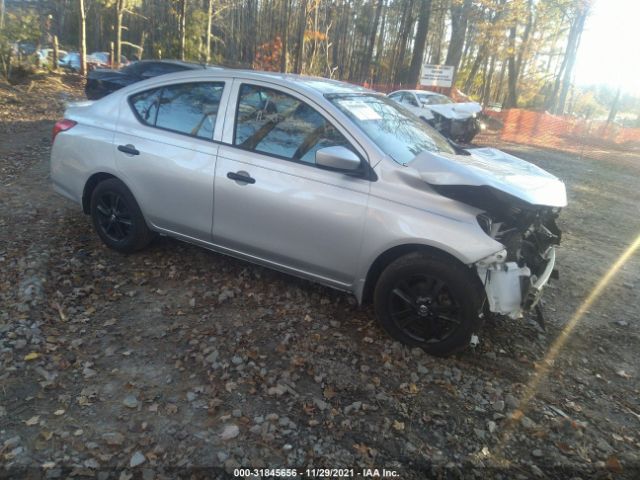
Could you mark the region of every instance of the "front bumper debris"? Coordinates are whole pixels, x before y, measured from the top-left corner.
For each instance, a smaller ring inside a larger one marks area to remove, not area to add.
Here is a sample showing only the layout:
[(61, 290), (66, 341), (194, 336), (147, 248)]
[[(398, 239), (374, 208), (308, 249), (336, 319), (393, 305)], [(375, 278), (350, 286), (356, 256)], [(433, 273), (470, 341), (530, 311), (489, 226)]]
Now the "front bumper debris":
[(499, 314), (505, 315), (511, 318), (521, 318), (524, 313), (534, 308), (540, 300), (544, 288), (551, 278), (555, 265), (555, 247), (550, 247), (544, 255), (546, 264), (540, 276), (533, 275), (528, 266), (521, 267), (515, 262), (504, 262), (496, 261), (492, 263), (481, 261), (476, 264), (478, 274), (484, 286), (490, 311)]

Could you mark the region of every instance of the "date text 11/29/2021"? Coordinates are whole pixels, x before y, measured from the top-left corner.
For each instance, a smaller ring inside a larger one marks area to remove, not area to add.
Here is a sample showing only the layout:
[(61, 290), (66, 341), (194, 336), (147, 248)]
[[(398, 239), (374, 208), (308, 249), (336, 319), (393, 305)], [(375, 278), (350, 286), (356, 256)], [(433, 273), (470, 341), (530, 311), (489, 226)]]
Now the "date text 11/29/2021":
[(274, 469), (262, 468), (258, 469), (242, 468), (237, 468), (233, 472), (234, 477), (247, 478), (277, 478), (281, 477), (290, 478), (302, 477), (317, 478), (399, 478), (399, 473), (395, 470), (390, 469), (366, 468), (361, 469), (345, 468), (316, 468), (298, 469), (278, 468)]

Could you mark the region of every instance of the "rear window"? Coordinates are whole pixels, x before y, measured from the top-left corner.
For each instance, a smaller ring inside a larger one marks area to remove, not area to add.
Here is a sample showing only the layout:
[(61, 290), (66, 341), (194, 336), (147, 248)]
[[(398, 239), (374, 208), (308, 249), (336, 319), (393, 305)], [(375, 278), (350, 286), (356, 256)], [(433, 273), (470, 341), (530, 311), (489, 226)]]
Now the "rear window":
[(219, 106), (224, 86), (224, 82), (197, 82), (172, 85), (146, 91), (134, 95), (129, 98), (130, 105), (139, 121), (146, 125), (209, 140), (212, 139)]

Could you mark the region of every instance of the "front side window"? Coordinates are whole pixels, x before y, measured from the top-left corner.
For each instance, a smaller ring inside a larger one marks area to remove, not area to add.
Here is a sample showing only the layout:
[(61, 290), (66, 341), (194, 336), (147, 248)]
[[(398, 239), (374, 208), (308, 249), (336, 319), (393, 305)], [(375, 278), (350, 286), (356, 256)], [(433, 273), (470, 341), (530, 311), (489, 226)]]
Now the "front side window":
[(404, 93), (403, 96), (402, 103), (413, 106), (418, 106), (418, 104), (413, 95), (414, 94), (408, 93)]
[(408, 163), (420, 153), (426, 151), (455, 154), (453, 148), (445, 138), (418, 117), (402, 106), (383, 96), (375, 94), (335, 94), (327, 95), (328, 99), (352, 120), (355, 125), (359, 128), (382, 150), (397, 162), (403, 164)]
[(348, 142), (339, 131), (314, 109), (305, 103), (287, 94), (272, 89), (244, 84), (240, 87), (234, 136), (234, 145), (249, 150), (307, 163), (315, 163), (315, 152), (321, 148), (338, 145), (350, 148)]
[(140, 121), (147, 125), (210, 140), (212, 139), (219, 106), (224, 85), (222, 82), (197, 82), (171, 85), (139, 93), (130, 97), (130, 103)]

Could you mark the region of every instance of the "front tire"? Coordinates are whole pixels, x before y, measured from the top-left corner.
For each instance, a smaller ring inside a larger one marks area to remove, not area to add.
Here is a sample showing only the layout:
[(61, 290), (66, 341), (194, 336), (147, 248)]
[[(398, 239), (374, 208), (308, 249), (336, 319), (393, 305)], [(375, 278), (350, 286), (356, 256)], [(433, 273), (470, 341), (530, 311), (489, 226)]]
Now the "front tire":
[(468, 346), (472, 335), (481, 326), (479, 313), (482, 306), (482, 295), (479, 283), (468, 269), (443, 256), (422, 252), (414, 252), (401, 257), (388, 265), (379, 278), (374, 293), (374, 305), (377, 318), (384, 330), (395, 339), (407, 345), (424, 349), (427, 353), (438, 356), (449, 355)]
[(142, 213), (133, 195), (129, 190), (120, 180), (113, 178), (100, 182), (94, 189), (91, 196), (90, 212), (95, 230), (103, 242), (109, 247), (123, 253), (131, 253), (141, 249), (148, 245), (152, 238), (152, 233), (147, 226)]

